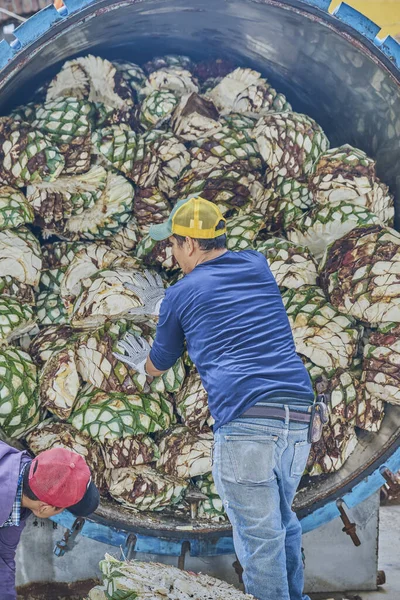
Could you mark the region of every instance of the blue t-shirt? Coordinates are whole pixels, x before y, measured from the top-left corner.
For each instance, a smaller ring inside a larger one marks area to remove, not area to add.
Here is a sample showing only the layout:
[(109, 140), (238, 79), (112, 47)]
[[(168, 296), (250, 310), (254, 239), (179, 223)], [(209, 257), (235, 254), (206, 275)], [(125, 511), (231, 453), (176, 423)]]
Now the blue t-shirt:
[(204, 387), (208, 394), (209, 409), (215, 421), (214, 429), (240, 416), (245, 410), (259, 401), (280, 402), (284, 399), (289, 403), (308, 404), (313, 401), (314, 396), (308, 372), (296, 352), (291, 330), (279, 290), (265, 257), (256, 251), (247, 250), (238, 252), (229, 251), (214, 259), (198, 265), (194, 270), (168, 289), (161, 306), (156, 336), (149, 358), (157, 369), (166, 370), (172, 366), (183, 352), (185, 337), (189, 355), (198, 370)]

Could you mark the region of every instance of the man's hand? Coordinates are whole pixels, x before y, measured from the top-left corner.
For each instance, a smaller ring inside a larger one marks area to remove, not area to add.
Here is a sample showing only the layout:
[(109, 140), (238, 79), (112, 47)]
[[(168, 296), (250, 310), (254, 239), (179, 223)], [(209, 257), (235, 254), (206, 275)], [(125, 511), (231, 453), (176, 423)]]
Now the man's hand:
[(128, 283), (123, 284), (125, 288), (131, 291), (139, 298), (143, 305), (143, 306), (132, 309), (126, 315), (149, 315), (158, 316), (159, 314), (161, 304), (165, 295), (165, 291), (163, 285), (163, 281), (158, 273), (152, 274), (146, 269), (143, 276), (139, 274), (135, 276), (136, 285)]
[(134, 335), (129, 333), (125, 335), (124, 339), (119, 342), (119, 346), (125, 350), (126, 354), (121, 354), (114, 352), (113, 355), (119, 360), (135, 370), (139, 373), (147, 375), (146, 369), (145, 369), (147, 358), (150, 352), (150, 346), (146, 340), (142, 337), (137, 337)]

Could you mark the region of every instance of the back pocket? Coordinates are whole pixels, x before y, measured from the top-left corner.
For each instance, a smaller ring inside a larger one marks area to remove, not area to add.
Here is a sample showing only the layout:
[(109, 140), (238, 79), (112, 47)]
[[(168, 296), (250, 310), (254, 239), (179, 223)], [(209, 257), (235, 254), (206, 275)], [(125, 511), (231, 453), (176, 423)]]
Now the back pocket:
[(247, 435), (233, 434), (224, 436), (234, 475), (237, 483), (252, 485), (260, 485), (265, 484), (274, 480), (276, 476), (274, 470), (276, 462), (275, 456), (276, 452), (276, 444), (278, 440), (278, 436), (268, 435), (249, 436)]
[(290, 476), (293, 477), (300, 477), (303, 475), (307, 462), (310, 450), (311, 445), (306, 441), (302, 441), (294, 444), (294, 452), (293, 459), (291, 467)]

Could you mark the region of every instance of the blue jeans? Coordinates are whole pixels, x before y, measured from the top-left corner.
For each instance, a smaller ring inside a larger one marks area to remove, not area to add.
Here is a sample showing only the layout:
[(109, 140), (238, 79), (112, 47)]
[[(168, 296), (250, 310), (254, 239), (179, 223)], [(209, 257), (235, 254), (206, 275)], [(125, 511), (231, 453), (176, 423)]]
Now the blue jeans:
[(291, 508), (294, 496), (305, 468), (310, 448), (307, 438), (308, 424), (289, 422), (287, 406), (286, 420), (255, 418), (238, 418), (219, 428), (215, 433), (213, 456), (213, 475), (216, 487), (232, 525), (235, 550), (244, 571), (243, 576), (246, 592), (253, 595), (259, 600), (310, 600), (303, 592), (304, 579), (301, 552), (301, 526), (296, 515)]

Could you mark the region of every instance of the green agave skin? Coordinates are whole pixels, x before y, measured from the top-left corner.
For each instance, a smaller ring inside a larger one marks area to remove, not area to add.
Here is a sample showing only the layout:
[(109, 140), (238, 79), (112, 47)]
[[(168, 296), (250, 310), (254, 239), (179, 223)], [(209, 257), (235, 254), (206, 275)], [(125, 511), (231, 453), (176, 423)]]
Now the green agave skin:
[(172, 404), (165, 398), (157, 394), (136, 394), (128, 395), (117, 392), (104, 392), (86, 384), (79, 394), (69, 421), (77, 430), (86, 432), (94, 439), (101, 442), (108, 440), (116, 440), (126, 436), (133, 436), (151, 433), (168, 428), (175, 420)]
[(10, 186), (0, 186), (0, 230), (5, 229), (12, 229), (24, 224), (33, 222), (34, 218), (34, 213), (24, 194), (20, 191)]
[(171, 369), (161, 376), (151, 379), (130, 369), (114, 356), (114, 352), (122, 353), (118, 343), (127, 333), (145, 337), (151, 340), (154, 329), (146, 324), (135, 324), (124, 320), (113, 323), (109, 321), (102, 327), (93, 332), (81, 336), (77, 345), (78, 370), (83, 380), (106, 392), (116, 391), (131, 394), (138, 392), (148, 393), (153, 392), (162, 394), (175, 393), (181, 388), (185, 377), (185, 370), (183, 360), (179, 359)]
[(19, 438), (39, 422), (40, 417), (37, 384), (37, 370), (29, 354), (17, 348), (11, 347), (4, 349), (0, 349), (0, 426), (8, 436)]
[(199, 516), (219, 521), (226, 520), (227, 516), (224, 509), (223, 503), (217, 492), (212, 474), (207, 474), (209, 475), (202, 476), (196, 479), (195, 483), (202, 493), (206, 494), (208, 499), (199, 503)]
[(326, 249), (330, 244), (339, 239), (356, 227), (373, 224), (380, 224), (379, 218), (374, 214), (361, 206), (358, 206), (346, 201), (342, 201), (316, 207), (297, 220), (293, 222), (287, 232), (288, 237), (290, 241), (306, 246), (310, 250), (317, 260), (321, 259)]
[(157, 468), (170, 476), (186, 479), (209, 473), (211, 470), (211, 449), (213, 438), (211, 431), (206, 431), (197, 433), (186, 427), (182, 426), (177, 426), (171, 432), (166, 434), (161, 440), (159, 444), (159, 448), (160, 456), (157, 462)]
[(329, 142), (319, 125), (308, 116), (292, 112), (276, 112), (262, 116), (254, 129), (254, 136), (259, 146), (262, 157), (270, 168), (276, 170), (279, 175), (290, 178), (298, 179), (308, 175), (312, 172), (313, 166), (319, 156), (329, 148)]
[(369, 326), (377, 326), (384, 323), (400, 322), (400, 286), (397, 275), (400, 261), (400, 234), (394, 230), (377, 225), (369, 225), (356, 228), (329, 246), (320, 264), (320, 279), (321, 285), (333, 305), (339, 310), (358, 319)]
[(6, 345), (13, 340), (28, 332), (33, 328), (35, 321), (33, 308), (28, 305), (23, 304), (16, 299), (10, 296), (0, 295), (0, 345)]
[(337, 148), (333, 148), (321, 154), (314, 166), (311, 182), (317, 202), (322, 204), (340, 201), (349, 201), (369, 193), (372, 191), (376, 178), (374, 161), (368, 157), (364, 152), (349, 145), (344, 145)]
[(45, 291), (38, 294), (36, 306), (36, 315), (38, 326), (57, 325), (64, 325), (69, 323), (69, 316), (65, 308), (61, 297), (58, 293), (51, 291)]
[(235, 251), (250, 249), (254, 249), (254, 242), (258, 234), (264, 223), (263, 217), (261, 215), (251, 214), (234, 217), (227, 221), (227, 249)]
[(367, 393), (374, 398), (394, 404), (400, 404), (400, 325), (397, 323), (386, 323), (381, 325), (375, 330), (371, 332), (364, 347), (363, 352), (362, 374), (361, 379), (365, 386)]
[(285, 239), (276, 237), (272, 237), (268, 239), (257, 243), (256, 249), (265, 256), (276, 281), (280, 288), (292, 288), (296, 289), (306, 285), (316, 285), (317, 281), (317, 265), (315, 260), (307, 248), (298, 244), (293, 243)]
[(64, 159), (57, 147), (53, 145), (49, 139), (38, 130), (31, 128), (28, 124), (19, 122), (3, 117), (0, 121), (0, 184), (23, 187), (29, 184), (44, 181), (54, 181), (61, 173), (65, 165)]
[(298, 289), (290, 289), (285, 291), (282, 297), (292, 330), (297, 352), (308, 358), (317, 365), (326, 369), (339, 368), (347, 369), (358, 350), (358, 344), (364, 329), (351, 317), (342, 314), (331, 304), (327, 301), (323, 292), (320, 288), (313, 286), (304, 286)]

